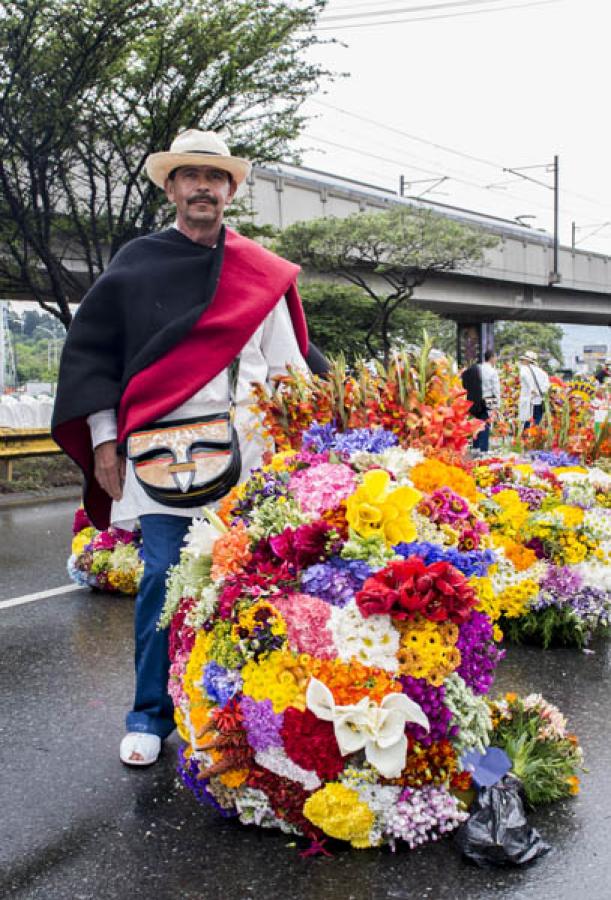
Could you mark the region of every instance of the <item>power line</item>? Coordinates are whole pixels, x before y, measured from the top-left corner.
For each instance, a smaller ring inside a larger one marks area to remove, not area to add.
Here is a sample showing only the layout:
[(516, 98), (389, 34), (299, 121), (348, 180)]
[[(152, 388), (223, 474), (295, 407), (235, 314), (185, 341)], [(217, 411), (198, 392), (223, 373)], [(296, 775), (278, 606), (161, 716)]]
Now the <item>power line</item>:
[[(362, 115), (332, 104), (316, 99), (311, 99), (310, 103), (341, 113), (346, 116), (376, 127), (416, 142), (470, 161), (485, 165), (498, 171), (502, 171), (506, 168), (500, 163), (465, 152), (452, 147), (429, 140)], [(601, 208), (608, 208), (600, 201), (577, 192), (565, 189), (564, 194), (577, 198)], [(510, 181), (506, 184), (517, 183), (514, 181)]]
[[(400, 160), (362, 150), (355, 149), (354, 147), (329, 140), (310, 133), (304, 136), (310, 139), (339, 149), (348, 150), (358, 155), (374, 159), (378, 161), (384, 162), (404, 168), (405, 164), (404, 160)], [(462, 177), (450, 176), (446, 176), (450, 181), (483, 191), (491, 190), (487, 187)], [(548, 205), (512, 194), (506, 194), (516, 200), (523, 202), (527, 202), (532, 205), (548, 211)], [(428, 174), (440, 178), (442, 173), (441, 172), (415, 165), (410, 163), (408, 167), (424, 174)]]
[(489, 166), (497, 170), (502, 170), (502, 165), (498, 163), (460, 151), (442, 144), (431, 141), (378, 121), (356, 113), (351, 112), (343, 108), (318, 100), (311, 99), (311, 102), (317, 105), (322, 106), (374, 126), (383, 128), (383, 129), (414, 141), (452, 154), (463, 158)]
[[(401, 169), (405, 168), (405, 161), (357, 149), (351, 146), (323, 138), (313, 134), (308, 134), (303, 137), (340, 149), (347, 150), (359, 156), (373, 159), (396, 166)], [(491, 190), (488, 186), (479, 184), (463, 177), (452, 175), (441, 175), (440, 171), (425, 168), (409, 163), (408, 167), (416, 171), (433, 176), (437, 179), (442, 178), (481, 191), (489, 192)], [(526, 203), (550, 213), (549, 205), (514, 193), (508, 192), (504, 195), (515, 202)], [(573, 215), (572, 211), (566, 210), (569, 215)], [(591, 236), (587, 235), (582, 241)]]
[(373, 11), (357, 12), (348, 12), (335, 15), (327, 15), (323, 13), (319, 21), (324, 23), (348, 19), (385, 16), (388, 15), (408, 13), (427, 12), (448, 8), (468, 6), (476, 6), (502, 2), (502, 0), (451, 0), (451, 2), (443, 2), (426, 5), (388, 9), (378, 9)]
[[(464, 12), (449, 13), (432, 16), (424, 16), (390, 20), (382, 22), (374, 22), (348, 24), (339, 26), (340, 31), (365, 27), (370, 28), (396, 24), (437, 20), (460, 17), (493, 13), (515, 9), (525, 9), (531, 7), (555, 4), (564, 0), (532, 0), (518, 5), (513, 4), (492, 9), (473, 10)], [(325, 26), (316, 25), (312, 28), (317, 32), (328, 31), (338, 31), (338, 26)]]

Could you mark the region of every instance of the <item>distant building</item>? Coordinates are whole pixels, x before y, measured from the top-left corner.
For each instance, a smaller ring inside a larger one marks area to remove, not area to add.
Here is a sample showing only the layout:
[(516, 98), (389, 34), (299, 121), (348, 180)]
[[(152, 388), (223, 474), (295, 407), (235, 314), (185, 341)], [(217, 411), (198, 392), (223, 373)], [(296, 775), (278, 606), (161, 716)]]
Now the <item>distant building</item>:
[(592, 374), (606, 361), (609, 347), (605, 344), (589, 344), (583, 346), (583, 351), (579, 361), (587, 373)]

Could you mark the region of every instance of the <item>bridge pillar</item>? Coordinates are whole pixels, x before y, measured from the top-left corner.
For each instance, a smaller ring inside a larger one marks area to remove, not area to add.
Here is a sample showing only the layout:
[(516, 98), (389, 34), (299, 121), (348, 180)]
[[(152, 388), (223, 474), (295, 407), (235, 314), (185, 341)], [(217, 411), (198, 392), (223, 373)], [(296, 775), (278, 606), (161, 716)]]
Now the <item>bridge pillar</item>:
[(494, 322), (475, 322), (457, 321), (457, 363), (459, 367), (468, 366), (474, 363), (483, 361), (485, 351), (494, 349)]

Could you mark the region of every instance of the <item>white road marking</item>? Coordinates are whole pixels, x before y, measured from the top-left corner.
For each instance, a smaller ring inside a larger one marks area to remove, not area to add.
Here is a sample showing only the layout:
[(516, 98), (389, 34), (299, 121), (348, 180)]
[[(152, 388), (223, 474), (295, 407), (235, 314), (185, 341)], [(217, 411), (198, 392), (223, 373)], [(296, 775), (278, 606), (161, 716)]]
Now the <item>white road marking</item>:
[(8, 608), (37, 601), (55, 596), (80, 590), (87, 590), (87, 588), (71, 583), (57, 588), (29, 594), (5, 600), (0, 601), (0, 609)]

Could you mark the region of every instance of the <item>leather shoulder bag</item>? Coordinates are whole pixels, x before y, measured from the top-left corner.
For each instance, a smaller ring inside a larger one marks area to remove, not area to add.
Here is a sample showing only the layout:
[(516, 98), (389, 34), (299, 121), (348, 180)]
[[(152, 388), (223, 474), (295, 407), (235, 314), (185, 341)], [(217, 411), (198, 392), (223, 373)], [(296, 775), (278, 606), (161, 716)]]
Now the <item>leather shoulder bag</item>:
[(228, 369), (229, 391), (229, 405), (227, 410), (220, 413), (185, 419), (170, 420), (153, 423), (131, 433), (127, 441), (127, 457), (133, 463), (136, 479), (148, 496), (162, 505), (185, 508), (213, 502), (224, 496), (239, 480), (241, 469), (241, 455), (238, 435), (234, 425), (235, 403), (240, 361), (239, 356)]

